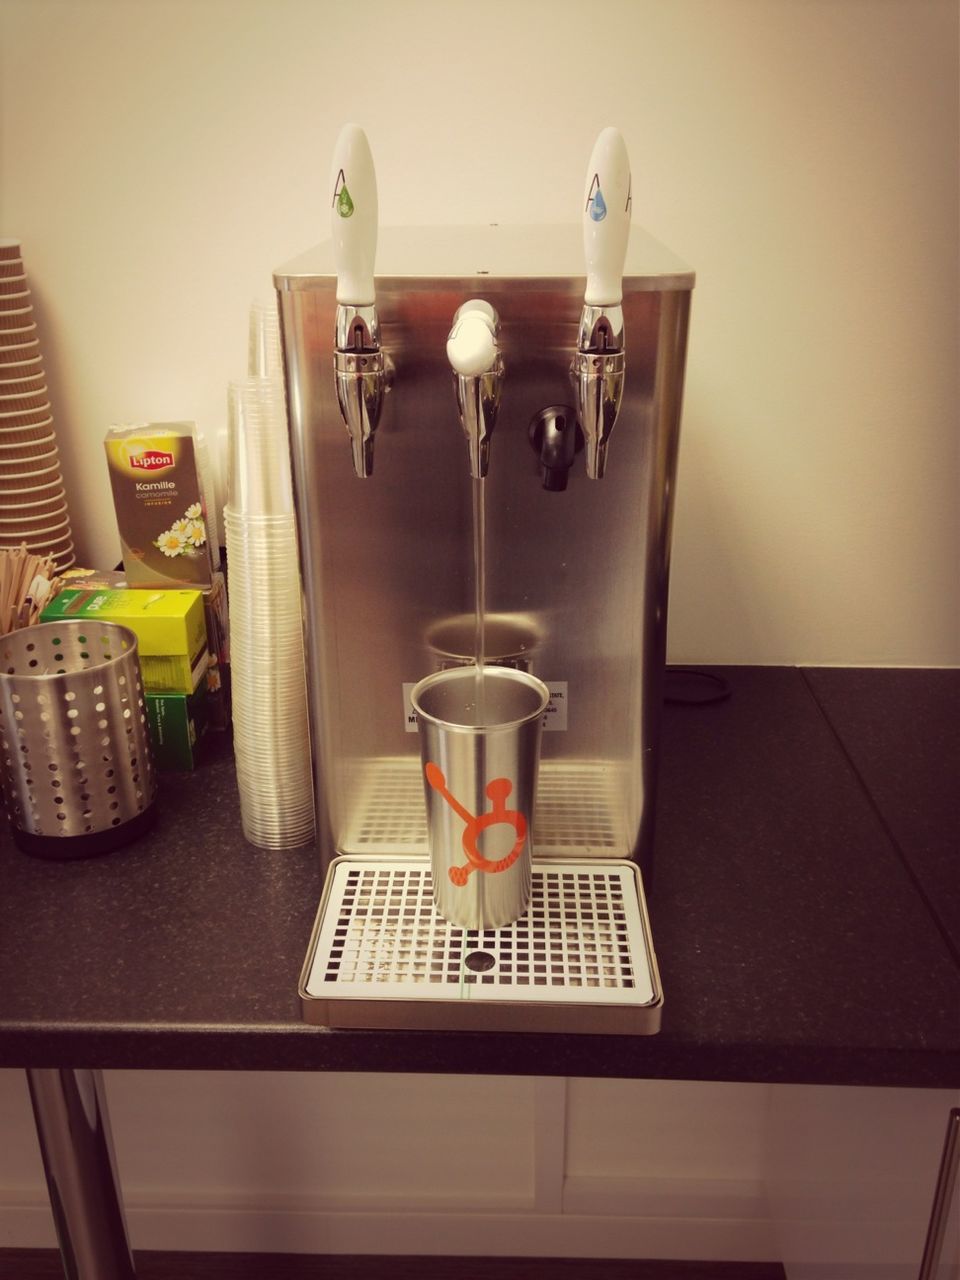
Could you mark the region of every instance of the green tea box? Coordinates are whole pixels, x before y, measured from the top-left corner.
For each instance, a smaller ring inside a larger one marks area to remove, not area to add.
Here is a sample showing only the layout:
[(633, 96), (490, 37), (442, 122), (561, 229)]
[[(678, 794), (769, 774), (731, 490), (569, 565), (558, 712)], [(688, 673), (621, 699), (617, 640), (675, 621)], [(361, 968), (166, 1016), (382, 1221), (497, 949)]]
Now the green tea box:
[(126, 578), (132, 587), (211, 587), (213, 567), (208, 542), (194, 423), (184, 422), (110, 428), (104, 441)]
[(191, 693), (205, 677), (208, 663), (207, 636), (203, 596), (199, 590), (88, 589), (64, 588), (45, 607), (41, 615), (42, 622), (70, 619), (94, 618), (126, 626), (137, 636), (139, 661), (145, 692)]
[(155, 762), (160, 769), (175, 771), (191, 770), (196, 766), (199, 748), (208, 724), (208, 696), (206, 686), (202, 681), (193, 694), (163, 694), (145, 693), (145, 700), (148, 724)]
[[(225, 576), (220, 569), (213, 574), (210, 588), (202, 590), (206, 620), (209, 661), (206, 673), (206, 682), (208, 694), (206, 709), (207, 728), (211, 730), (225, 730), (230, 726), (229, 666), (229, 625)], [(68, 587), (100, 590), (126, 588), (129, 584), (124, 572), (96, 570), (82, 567), (75, 567), (58, 574), (58, 581)]]

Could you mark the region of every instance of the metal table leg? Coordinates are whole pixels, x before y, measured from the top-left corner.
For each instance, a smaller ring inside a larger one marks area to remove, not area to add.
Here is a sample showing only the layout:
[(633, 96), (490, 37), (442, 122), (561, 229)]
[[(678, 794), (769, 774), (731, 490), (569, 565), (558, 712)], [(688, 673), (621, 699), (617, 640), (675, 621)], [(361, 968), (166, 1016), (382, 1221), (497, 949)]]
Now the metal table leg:
[(931, 1216), (918, 1280), (934, 1280), (938, 1270), (946, 1228), (953, 1201), (953, 1194), (960, 1165), (960, 1107), (950, 1110), (939, 1172), (931, 1212)]
[(27, 1069), (28, 1082), (66, 1280), (135, 1280), (135, 1272), (127, 1235), (118, 1182), (102, 1075), (99, 1070), (41, 1069)]

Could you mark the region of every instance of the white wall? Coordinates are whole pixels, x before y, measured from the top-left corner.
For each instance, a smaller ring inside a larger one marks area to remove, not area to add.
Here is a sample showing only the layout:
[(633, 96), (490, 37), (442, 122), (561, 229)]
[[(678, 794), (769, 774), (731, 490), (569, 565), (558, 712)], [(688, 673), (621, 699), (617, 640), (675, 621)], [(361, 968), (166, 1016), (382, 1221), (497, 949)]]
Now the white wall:
[(269, 290), (271, 269), (326, 235), (328, 162), (339, 125), (351, 118), (365, 124), (378, 166), (382, 223), (574, 220), (589, 148), (602, 125), (618, 123), (632, 152), (635, 218), (697, 269), (674, 555), (670, 658), (685, 661), (954, 664), (960, 657), (957, 543), (958, 14), (955, 0), (615, 0), (591, 8), (575, 0), (365, 1), (364, 5), (284, 0), (0, 0), (0, 235), (19, 236), (33, 284), (81, 555), (102, 566), (118, 555), (100, 439), (111, 421), (187, 417), (211, 432), (223, 422), (226, 381), (244, 370), (248, 303)]

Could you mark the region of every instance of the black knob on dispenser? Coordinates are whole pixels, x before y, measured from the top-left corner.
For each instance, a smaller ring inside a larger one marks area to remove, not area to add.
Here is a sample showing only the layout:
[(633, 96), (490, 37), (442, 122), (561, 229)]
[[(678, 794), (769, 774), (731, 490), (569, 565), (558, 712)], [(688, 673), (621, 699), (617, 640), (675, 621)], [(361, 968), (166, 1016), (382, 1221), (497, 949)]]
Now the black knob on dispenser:
[(583, 435), (578, 425), (576, 411), (567, 405), (553, 405), (539, 412), (530, 422), (529, 435), (531, 444), (539, 456), (542, 469), (542, 481), (544, 489), (554, 492), (562, 492), (567, 488), (568, 475), (576, 454), (584, 448)]

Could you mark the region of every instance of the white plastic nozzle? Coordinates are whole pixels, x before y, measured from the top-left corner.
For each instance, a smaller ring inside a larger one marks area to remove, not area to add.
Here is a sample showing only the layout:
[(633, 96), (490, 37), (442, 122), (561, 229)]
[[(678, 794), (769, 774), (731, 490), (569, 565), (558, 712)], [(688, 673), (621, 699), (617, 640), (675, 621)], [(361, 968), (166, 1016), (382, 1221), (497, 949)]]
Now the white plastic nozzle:
[(454, 371), (463, 377), (476, 377), (493, 369), (497, 356), (496, 329), (495, 314), (489, 304), (479, 301), (467, 304), (458, 311), (446, 345), (447, 356)]
[(378, 208), (376, 178), (372, 154), (364, 131), (357, 124), (346, 124), (341, 131), (334, 150), (330, 187), (331, 209), (331, 230), (337, 279), (337, 302), (344, 305), (369, 306), (375, 303), (374, 266), (378, 228)]
[(622, 280), (631, 218), (631, 176), (629, 159), (623, 137), (617, 129), (609, 126), (601, 132), (593, 148), (587, 171), (582, 219), (587, 281), (584, 299), (585, 305), (603, 307), (620, 305), (622, 298)]

